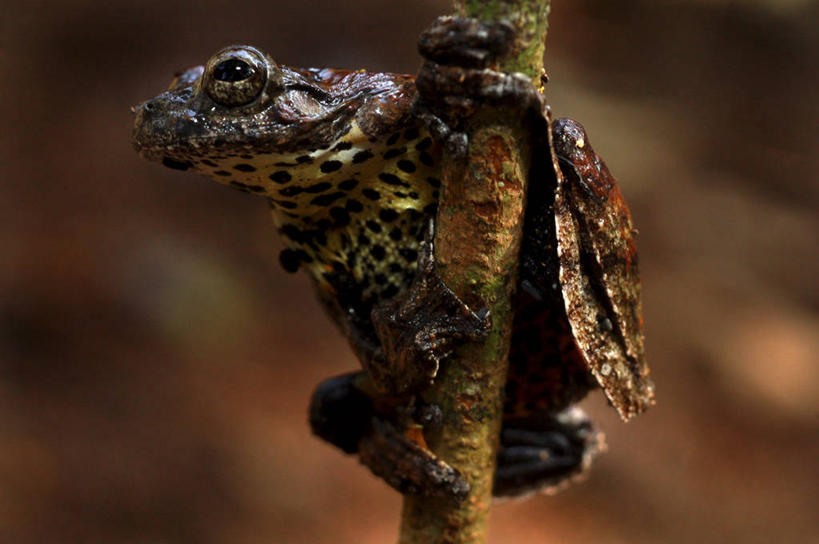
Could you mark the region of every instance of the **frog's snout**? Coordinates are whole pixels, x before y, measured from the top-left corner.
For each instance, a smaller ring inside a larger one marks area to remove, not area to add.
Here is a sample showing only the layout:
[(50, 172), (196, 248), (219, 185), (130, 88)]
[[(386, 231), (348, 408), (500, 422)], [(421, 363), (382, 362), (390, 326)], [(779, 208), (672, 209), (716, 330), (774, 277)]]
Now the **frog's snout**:
[(179, 106), (185, 99), (184, 93), (165, 93), (133, 107), (134, 121), (132, 133), (132, 143), (136, 151), (145, 158), (159, 162), (169, 167), (184, 170), (190, 168), (190, 163), (184, 158), (184, 150), (187, 146), (187, 142), (201, 129), (191, 115), (185, 113), (186, 109)]

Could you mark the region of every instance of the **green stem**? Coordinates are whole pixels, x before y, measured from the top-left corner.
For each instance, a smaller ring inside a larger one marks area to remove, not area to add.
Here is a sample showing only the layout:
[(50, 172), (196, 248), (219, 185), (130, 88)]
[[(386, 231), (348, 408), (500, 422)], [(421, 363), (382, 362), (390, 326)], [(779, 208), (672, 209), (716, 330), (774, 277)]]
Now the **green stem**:
[[(488, 305), (492, 315), (493, 328), (485, 341), (463, 346), (452, 359), (445, 362), (435, 382), (423, 395), (425, 400), (440, 406), (445, 416), (442, 426), (426, 436), (429, 446), (438, 456), (458, 469), (471, 485), (470, 495), (462, 504), (410, 495), (404, 498), (400, 544), (475, 544), (485, 542), (497, 447), (503, 412), (503, 389), (506, 379), (512, 320), (511, 298), (515, 289), (531, 148), (530, 135), (522, 129), (518, 112), (494, 108), (481, 109), (464, 123), (469, 143), (466, 161), (456, 161), (445, 154), (443, 180), (435, 235), (436, 255), (440, 274), (446, 283), (475, 310)], [(539, 85), (550, 0), (460, 0), (454, 5), (458, 15), (490, 20), (507, 19), (517, 28), (515, 47), (492, 68), (507, 71), (525, 72)]]

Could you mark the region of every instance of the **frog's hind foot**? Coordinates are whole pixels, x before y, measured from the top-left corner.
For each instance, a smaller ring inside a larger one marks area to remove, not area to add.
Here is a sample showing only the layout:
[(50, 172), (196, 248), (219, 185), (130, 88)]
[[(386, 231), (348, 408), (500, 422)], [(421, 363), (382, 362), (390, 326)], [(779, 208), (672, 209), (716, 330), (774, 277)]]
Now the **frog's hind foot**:
[(555, 415), (543, 414), (522, 418), (505, 420), (502, 431), (493, 491), (495, 497), (522, 497), (538, 492), (553, 494), (563, 489), (572, 482), (583, 478), (595, 456), (605, 450), (604, 434), (596, 429), (582, 410), (576, 407), (570, 407)]
[(359, 445), (360, 460), (375, 474), (401, 493), (448, 498), (456, 502), (464, 501), (470, 490), (470, 486), (458, 471), (437, 457), (421, 443), (409, 438), (410, 433), (403, 434), (388, 421), (373, 417), (372, 424), (372, 432), (364, 436)]
[[(462, 501), (469, 492), (469, 485), (459, 472), (438, 458), (426, 448), (420, 432), (401, 433), (394, 424), (377, 415), (374, 401), (364, 390), (373, 388), (365, 373), (357, 372), (330, 378), (319, 384), (312, 397), (310, 408), (310, 423), (314, 434), (336, 446), (346, 453), (359, 455), (361, 461), (376, 475), (400, 492), (449, 498), (458, 502)], [(423, 419), (430, 419), (429, 414), (421, 414)]]

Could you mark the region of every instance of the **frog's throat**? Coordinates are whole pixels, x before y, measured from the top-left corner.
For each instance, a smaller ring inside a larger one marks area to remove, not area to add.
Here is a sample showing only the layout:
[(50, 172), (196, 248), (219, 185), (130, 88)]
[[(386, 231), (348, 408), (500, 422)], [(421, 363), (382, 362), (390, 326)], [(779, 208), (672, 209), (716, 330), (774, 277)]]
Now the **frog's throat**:
[(424, 218), (435, 213), (440, 183), (440, 149), (424, 129), (409, 127), (374, 141), (369, 140), (354, 122), (348, 132), (325, 148), (298, 153), (276, 154), (248, 151), (243, 155), (224, 158), (216, 156), (197, 159), (192, 168), (217, 181), (267, 198), (277, 227), (289, 249), (285, 266), (291, 269), (302, 266), (324, 287), (334, 288), (332, 278), (343, 272), (352, 279), (365, 296), (385, 297), (402, 291), (415, 272), (415, 261)]

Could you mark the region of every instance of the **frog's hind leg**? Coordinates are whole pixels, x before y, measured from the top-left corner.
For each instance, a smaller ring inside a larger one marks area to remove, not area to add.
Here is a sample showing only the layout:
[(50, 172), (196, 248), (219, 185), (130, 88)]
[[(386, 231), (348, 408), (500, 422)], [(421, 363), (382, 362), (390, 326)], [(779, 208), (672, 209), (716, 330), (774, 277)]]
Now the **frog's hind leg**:
[(587, 471), (594, 456), (605, 449), (604, 435), (598, 431), (580, 408), (570, 407), (556, 414), (542, 413), (526, 417), (505, 420), (502, 431), (493, 491), (495, 497), (521, 497), (537, 492), (554, 493), (561, 490), (575, 480), (582, 478)]
[(469, 492), (470, 487), (457, 470), (441, 460), (425, 447), (421, 433), (402, 433), (395, 424), (382, 414), (372, 396), (372, 385), (364, 372), (357, 372), (330, 378), (319, 384), (312, 397), (310, 408), (310, 423), (314, 434), (336, 446), (346, 453), (358, 454), (361, 461), (376, 475), (400, 492), (449, 498), (461, 502)]
[(371, 397), (364, 393), (358, 384), (365, 379), (362, 372), (341, 375), (326, 379), (318, 385), (312, 396), (309, 411), (309, 417), (311, 428), (314, 434), (350, 454), (358, 452), (358, 445), (363, 436), (369, 432), (374, 412), (374, 406)]

